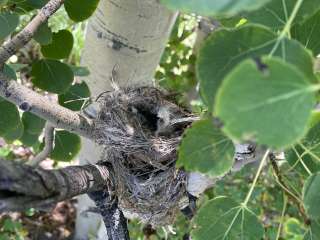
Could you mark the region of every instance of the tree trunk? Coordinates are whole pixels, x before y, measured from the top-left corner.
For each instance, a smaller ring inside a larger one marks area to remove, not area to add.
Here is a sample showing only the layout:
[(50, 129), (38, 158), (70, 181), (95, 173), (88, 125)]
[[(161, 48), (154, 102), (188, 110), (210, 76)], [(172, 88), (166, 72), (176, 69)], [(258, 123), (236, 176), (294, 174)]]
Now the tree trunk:
[[(92, 96), (97, 96), (105, 91), (112, 90), (112, 81), (122, 87), (154, 85), (153, 79), (155, 71), (167, 42), (173, 25), (177, 17), (177, 13), (173, 13), (165, 8), (156, 0), (101, 0), (97, 10), (91, 18), (87, 27), (85, 46), (82, 57), (82, 64), (89, 67), (91, 74), (86, 79), (91, 91)], [(97, 239), (106, 239), (106, 233), (98, 215), (90, 214), (80, 214), (93, 204), (86, 195), (79, 197), (75, 239), (87, 239), (90, 233), (95, 235), (100, 225), (101, 225), (100, 233)], [(93, 163), (99, 160), (101, 152), (98, 146), (83, 138), (83, 144), (82, 151), (79, 158), (81, 164)]]

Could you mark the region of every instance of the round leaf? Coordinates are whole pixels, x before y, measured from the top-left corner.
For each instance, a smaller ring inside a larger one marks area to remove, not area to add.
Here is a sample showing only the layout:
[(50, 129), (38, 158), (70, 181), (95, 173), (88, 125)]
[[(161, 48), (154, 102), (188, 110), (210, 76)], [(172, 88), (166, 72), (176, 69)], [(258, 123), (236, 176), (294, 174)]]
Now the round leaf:
[(55, 135), (54, 148), (52, 153), (51, 154), (51, 158), (57, 161), (63, 161), (67, 162), (72, 160), (78, 153), (80, 151), (81, 145), (81, 141), (80, 137), (72, 133), (70, 133), (66, 131), (57, 131)]
[[(224, 29), (214, 32), (206, 41), (201, 49), (200, 49), (196, 67), (198, 76), (200, 83), (200, 90), (202, 98), (211, 111), (215, 96), (217, 91), (224, 77), (239, 63), (244, 59), (257, 57), (268, 54), (274, 47), (277, 36), (272, 32), (266, 28), (254, 25), (248, 25), (235, 29)], [(312, 56), (309, 52), (305, 50), (303, 46), (296, 41), (287, 39), (284, 39), (279, 48), (275, 51), (274, 55), (282, 58), (287, 62), (293, 64), (306, 74), (311, 81), (315, 82), (316, 79), (313, 73), (313, 61)]]
[[(288, 18), (292, 12), (297, 1), (298, 0), (287, 0), (283, 1), (279, 0), (272, 0), (272, 1), (257, 11), (251, 12), (245, 15), (245, 18), (252, 22), (262, 24), (271, 28), (277, 29), (281, 28), (285, 25), (288, 20)], [(302, 22), (308, 17), (314, 14), (320, 7), (320, 0), (304, 0), (297, 14), (294, 19), (294, 23)]]
[(100, 0), (93, 0), (87, 1), (89, 0), (66, 0), (64, 4), (64, 5), (69, 17), (74, 21), (77, 22), (83, 21), (90, 17), (96, 9), (98, 5), (99, 1)]
[(320, 52), (320, 47), (319, 34), (317, 30), (318, 29), (320, 29), (320, 11), (317, 12), (317, 13), (302, 23), (297, 24), (292, 27), (291, 32), (292, 37), (296, 39), (302, 43), (305, 47), (313, 51), (314, 56), (317, 56)]
[(304, 240), (320, 240), (320, 220), (311, 220), (311, 225), (310, 223), (309, 228), (303, 239)]
[(59, 104), (74, 111), (80, 111), (83, 106), (87, 98), (91, 97), (90, 96), (90, 92), (89, 88), (85, 82), (80, 83), (72, 85), (66, 93), (59, 95)]
[(48, 58), (57, 59), (61, 59), (68, 58), (71, 52), (73, 45), (74, 39), (73, 41), (73, 36), (71, 32), (67, 30), (60, 30), (59, 32), (55, 33), (53, 33), (52, 37), (52, 41), (49, 45), (44, 45), (41, 47), (41, 51), (44, 56)]
[(313, 173), (320, 171), (320, 148), (319, 144), (320, 140), (320, 124), (317, 124), (309, 130), (307, 135), (296, 145), (286, 152), (286, 158), (289, 164), (293, 167), (298, 171), (307, 176), (309, 171)]
[(10, 79), (17, 80), (17, 78), (15, 70), (7, 64), (4, 64), (4, 67), (3, 72), (6, 76), (10, 78)]
[(90, 73), (89, 69), (86, 67), (79, 66), (69, 65), (69, 66), (72, 70), (74, 74), (74, 76), (79, 76), (81, 77), (88, 76)]
[(45, 23), (40, 26), (36, 32), (33, 37), (39, 44), (43, 45), (47, 45), (51, 43), (52, 41), (52, 35), (53, 35), (49, 26), (48, 27), (48, 23)]
[(44, 127), (46, 121), (33, 114), (29, 112), (24, 112), (22, 116), (22, 120), (24, 127), (25, 131), (26, 131), (31, 134), (37, 134), (39, 135), (42, 131)]
[(313, 219), (318, 220), (320, 220), (320, 203), (319, 205), (320, 199), (320, 193), (319, 189), (320, 183), (320, 173), (316, 173), (308, 178), (305, 183), (304, 185), (303, 192), (303, 200), (304, 206), (308, 215)]
[(223, 175), (231, 169), (234, 162), (234, 153), (235, 151), (233, 142), (224, 135), (221, 130), (214, 126), (211, 120), (202, 120), (194, 123), (190, 129), (187, 129), (181, 145), (179, 149), (179, 157), (177, 163), (178, 166), (184, 166), (187, 171), (198, 171), (209, 175), (215, 177)]
[(189, 13), (196, 13), (200, 15), (209, 16), (231, 16), (244, 11), (250, 11), (258, 9), (270, 1), (271, 0), (226, 0), (222, 1), (202, 0), (174, 0), (176, 1), (168, 0), (161, 0), (161, 2), (171, 9), (174, 10), (178, 10)]
[(231, 138), (237, 141), (255, 140), (257, 143), (267, 145), (271, 147), (280, 148), (288, 146), (294, 143), (302, 137), (306, 131), (310, 115), (315, 103), (315, 97), (313, 93), (316, 90), (314, 86), (310, 84), (302, 73), (292, 66), (276, 58), (265, 58), (261, 60), (246, 60), (240, 64), (225, 78), (217, 95), (215, 110), (218, 117), (220, 117), (224, 124), (223, 130)]
[(35, 9), (39, 9), (43, 7), (49, 0), (6, 0), (8, 1), (7, 3), (13, 11), (14, 11), (20, 14), (27, 14), (25, 13)]
[(1, 14), (0, 12), (0, 40), (4, 39), (11, 33), (15, 30), (19, 23), (19, 16), (15, 13), (6, 12), (2, 12)]
[(1, 115), (0, 120), (0, 135), (3, 136), (16, 129), (19, 124), (21, 124), (20, 119), (19, 113), (17, 107), (13, 104), (7, 101), (0, 101), (0, 111)]
[(27, 131), (24, 130), (22, 135), (19, 140), (23, 143), (23, 145), (30, 147), (34, 146), (35, 145), (38, 143), (39, 143), (39, 135), (41, 134), (31, 134)]
[(31, 73), (32, 77), (32, 83), (36, 86), (42, 89), (50, 92), (59, 94), (67, 91), (73, 81), (74, 76), (72, 71), (67, 65), (56, 60), (41, 60), (36, 62), (32, 65), (32, 69)]
[(2, 137), (7, 141), (5, 142), (9, 142), (9, 143), (14, 141), (15, 140), (19, 139), (23, 134), (24, 129), (23, 126), (22, 122), (20, 122), (15, 129), (10, 131)]
[(214, 240), (237, 239), (255, 240), (263, 238), (264, 231), (262, 226), (258, 219), (251, 211), (246, 208), (243, 208), (231, 199), (224, 197), (218, 197), (210, 201), (201, 208), (193, 221), (194, 227), (191, 233), (193, 240)]

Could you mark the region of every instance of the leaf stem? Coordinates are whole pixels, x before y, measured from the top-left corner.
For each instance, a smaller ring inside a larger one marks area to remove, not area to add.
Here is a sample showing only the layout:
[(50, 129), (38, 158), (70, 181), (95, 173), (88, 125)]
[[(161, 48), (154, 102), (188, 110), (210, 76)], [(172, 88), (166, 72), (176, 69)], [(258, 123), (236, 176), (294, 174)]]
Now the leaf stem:
[(270, 151), (269, 148), (265, 153), (261, 161), (256, 174), (254, 180), (250, 189), (243, 203), (242, 204), (243, 207), (246, 207), (251, 197), (255, 187), (258, 179), (260, 175), (264, 165), (269, 155)]
[(320, 158), (313, 152), (311, 151), (313, 150), (308, 149), (304, 144), (300, 142), (299, 145), (300, 147), (304, 149), (304, 151), (316, 160), (320, 162)]
[(300, 162), (306, 171), (309, 175), (310, 177), (312, 174), (312, 173), (309, 169), (308, 167), (304, 162), (302, 158), (304, 156), (300, 156), (298, 152), (294, 146), (292, 147), (295, 153), (298, 158), (297, 163)]
[(297, 0), (297, 1), (288, 20), (285, 25), (278, 38), (274, 46), (269, 55), (269, 57), (273, 56), (274, 53), (277, 49), (278, 48), (281, 41), (289, 32), (290, 35), (290, 30), (293, 22), (304, 0)]
[(279, 224), (279, 225), (277, 233), (276, 240), (278, 240), (280, 237), (283, 224), (285, 212), (286, 212), (288, 201), (287, 197), (284, 193), (283, 196), (283, 207), (281, 217)]

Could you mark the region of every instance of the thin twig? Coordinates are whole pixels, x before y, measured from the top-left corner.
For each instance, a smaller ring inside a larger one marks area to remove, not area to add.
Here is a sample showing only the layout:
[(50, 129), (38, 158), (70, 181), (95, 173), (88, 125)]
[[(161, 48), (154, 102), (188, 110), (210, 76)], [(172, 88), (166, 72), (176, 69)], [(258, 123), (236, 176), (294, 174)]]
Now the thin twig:
[(27, 44), (32, 38), (40, 26), (48, 20), (50, 16), (54, 14), (61, 6), (64, 2), (64, 0), (51, 0), (46, 4), (26, 27), (9, 41), (3, 45), (0, 49), (0, 66), (4, 63), (21, 48)]
[(45, 145), (42, 151), (33, 158), (27, 164), (32, 166), (35, 167), (37, 166), (44, 160), (49, 156), (53, 149), (54, 139), (54, 128), (48, 121), (46, 124), (44, 133)]

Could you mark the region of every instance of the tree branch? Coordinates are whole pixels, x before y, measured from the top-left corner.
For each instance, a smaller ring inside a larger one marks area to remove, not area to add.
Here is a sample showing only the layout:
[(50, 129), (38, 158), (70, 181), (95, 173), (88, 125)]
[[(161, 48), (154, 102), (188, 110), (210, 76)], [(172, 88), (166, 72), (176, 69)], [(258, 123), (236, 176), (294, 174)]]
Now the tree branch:
[(111, 196), (106, 189), (98, 191), (89, 193), (88, 195), (95, 203), (103, 219), (107, 231), (107, 235), (109, 240), (130, 240), (129, 233), (127, 226), (127, 220), (121, 211), (118, 207), (118, 202), (116, 198)]
[(0, 159), (0, 212), (11, 211), (22, 211), (31, 207), (40, 209), (63, 200), (68, 199), (81, 194), (98, 191), (106, 188), (110, 189), (109, 185), (112, 185), (112, 178), (108, 169), (108, 167), (102, 164), (79, 166), (72, 166), (57, 170), (46, 170), (39, 168), (34, 168), (30, 166)]
[(11, 80), (6, 76), (0, 72), (0, 96), (13, 103), (17, 105), (21, 110), (25, 111), (29, 111), (42, 118), (50, 122), (55, 127), (64, 129), (68, 131), (76, 133), (86, 138), (93, 139), (92, 133), (93, 125), (91, 120), (76, 112), (70, 110), (50, 101), (41, 95), (21, 85), (15, 81)]
[(1, 65), (5, 62), (21, 48), (27, 44), (32, 38), (35, 33), (40, 26), (48, 20), (50, 16), (54, 14), (61, 6), (64, 2), (64, 0), (50, 0), (39, 12), (33, 19), (21, 32), (16, 35), (8, 42), (3, 45), (0, 49), (0, 65)]
[(45, 145), (42, 151), (29, 161), (28, 160), (28, 165), (35, 167), (37, 166), (44, 160), (49, 156), (53, 149), (54, 139), (54, 127), (48, 122), (47, 121), (45, 128), (44, 135), (44, 139)]

